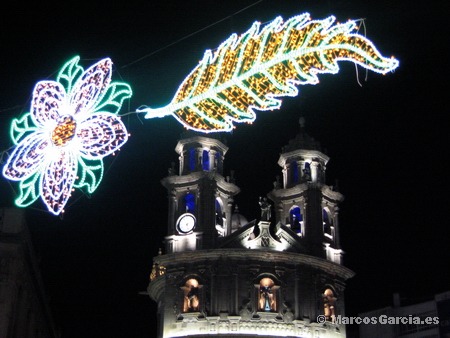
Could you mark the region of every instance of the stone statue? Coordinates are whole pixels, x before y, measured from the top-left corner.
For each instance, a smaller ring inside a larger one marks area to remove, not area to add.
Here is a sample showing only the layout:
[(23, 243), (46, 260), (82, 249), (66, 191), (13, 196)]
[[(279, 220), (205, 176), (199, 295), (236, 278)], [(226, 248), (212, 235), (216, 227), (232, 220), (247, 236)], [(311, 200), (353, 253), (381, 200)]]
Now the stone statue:
[(271, 218), (271, 206), (266, 197), (262, 198), (263, 197), (259, 197), (259, 204), (261, 208), (261, 220), (264, 221), (269, 221)]

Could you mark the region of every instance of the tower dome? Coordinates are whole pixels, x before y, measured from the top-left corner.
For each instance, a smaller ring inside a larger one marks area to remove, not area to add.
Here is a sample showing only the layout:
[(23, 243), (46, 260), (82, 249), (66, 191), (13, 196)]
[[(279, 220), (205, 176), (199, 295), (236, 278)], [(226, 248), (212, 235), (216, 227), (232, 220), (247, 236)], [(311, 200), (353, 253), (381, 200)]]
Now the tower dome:
[(305, 119), (301, 116), (299, 120), (300, 129), (295, 138), (289, 141), (288, 145), (283, 147), (278, 163), (283, 169), (283, 188), (289, 188), (307, 182), (323, 184), (325, 183), (325, 170), (329, 157), (323, 153), (319, 142), (305, 132)]
[(232, 215), (231, 218), (231, 222), (232, 232), (236, 231), (237, 230), (247, 224), (248, 224), (248, 219), (247, 221), (246, 217), (241, 214), (240, 213), (237, 205), (236, 205)]
[(283, 147), (282, 152), (285, 153), (299, 149), (310, 150), (322, 151), (320, 143), (313, 138), (305, 132), (305, 118), (300, 116), (299, 121), (300, 129), (298, 133), (295, 138), (289, 141), (288, 145)]

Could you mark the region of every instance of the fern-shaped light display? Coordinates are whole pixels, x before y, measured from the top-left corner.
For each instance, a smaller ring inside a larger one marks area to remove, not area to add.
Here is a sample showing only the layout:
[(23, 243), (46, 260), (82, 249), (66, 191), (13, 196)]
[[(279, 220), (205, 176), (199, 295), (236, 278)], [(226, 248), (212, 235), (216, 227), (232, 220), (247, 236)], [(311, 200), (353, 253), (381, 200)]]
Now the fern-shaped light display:
[(171, 114), (187, 128), (203, 132), (216, 132), (233, 130), (233, 122), (253, 122), (256, 117), (253, 109), (264, 110), (278, 109), (281, 104), (279, 97), (298, 95), (296, 85), (315, 84), (319, 81), (317, 75), (323, 73), (337, 73), (339, 69), (336, 61), (347, 60), (373, 71), (384, 74), (395, 69), (399, 64), (397, 59), (383, 57), (368, 39), (354, 32), (357, 27), (355, 20), (333, 25), (335, 17), (331, 16), (323, 20), (312, 21), (307, 13), (290, 18), (284, 23), (280, 16), (260, 30), (260, 22), (255, 22), (248, 31), (239, 37), (235, 33), (221, 44), (215, 53), (208, 49), (199, 64), (183, 81), (170, 104), (164, 107), (154, 109), (144, 106), (136, 111), (146, 113), (145, 118), (163, 117)]

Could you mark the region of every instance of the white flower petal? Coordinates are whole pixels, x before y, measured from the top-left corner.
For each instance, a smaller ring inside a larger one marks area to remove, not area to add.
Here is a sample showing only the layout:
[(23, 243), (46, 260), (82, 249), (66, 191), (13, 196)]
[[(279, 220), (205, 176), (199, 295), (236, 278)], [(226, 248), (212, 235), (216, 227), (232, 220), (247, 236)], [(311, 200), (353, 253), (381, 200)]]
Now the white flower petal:
[(99, 113), (90, 116), (89, 118), (80, 123), (79, 127), (77, 129), (77, 141), (80, 142), (80, 152), (85, 157), (89, 159), (97, 159), (102, 158), (118, 150), (128, 139), (128, 134), (126, 128), (120, 119), (116, 115), (108, 113)]
[(49, 163), (46, 168), (41, 177), (41, 196), (49, 211), (56, 215), (62, 212), (71, 194), (74, 183), (76, 179), (77, 171), (77, 157), (70, 152), (64, 151), (60, 151), (60, 156)]
[(93, 108), (102, 98), (111, 81), (112, 66), (112, 62), (108, 57), (98, 62), (86, 70), (81, 77), (75, 84), (70, 95), (70, 105), (74, 111), (71, 113), (75, 115), (80, 114), (88, 114)]
[(51, 120), (56, 121), (63, 113), (61, 112), (65, 103), (66, 93), (63, 85), (58, 82), (52, 81), (40, 81), (34, 87), (31, 105), (31, 114), (37, 126), (43, 126), (46, 122)]
[(44, 161), (50, 145), (48, 137), (44, 133), (36, 132), (29, 135), (24, 139), (22, 140), (9, 157), (3, 169), (3, 175), (10, 180), (18, 181), (26, 179), (35, 173), (39, 168), (43, 160)]

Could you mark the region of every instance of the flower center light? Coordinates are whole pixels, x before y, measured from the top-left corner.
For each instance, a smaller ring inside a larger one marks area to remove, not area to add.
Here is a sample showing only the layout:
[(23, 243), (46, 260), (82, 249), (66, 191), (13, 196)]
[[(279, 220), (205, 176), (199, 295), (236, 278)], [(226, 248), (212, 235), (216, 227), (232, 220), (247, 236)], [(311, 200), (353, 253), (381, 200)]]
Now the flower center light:
[(52, 133), (52, 141), (54, 145), (59, 146), (64, 146), (68, 142), (74, 138), (76, 127), (76, 123), (73, 117), (67, 115), (60, 118), (56, 127)]

